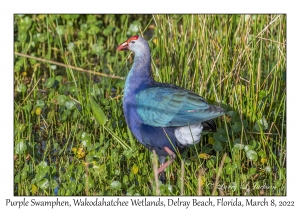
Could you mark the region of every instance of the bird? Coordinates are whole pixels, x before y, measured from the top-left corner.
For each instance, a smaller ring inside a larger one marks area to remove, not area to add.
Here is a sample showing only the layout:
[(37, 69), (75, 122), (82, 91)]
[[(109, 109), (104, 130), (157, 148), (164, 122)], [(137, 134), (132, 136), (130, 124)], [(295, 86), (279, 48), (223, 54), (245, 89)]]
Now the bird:
[[(186, 147), (199, 143), (202, 131), (216, 131), (216, 124), (212, 119), (219, 117), (225, 114), (225, 110), (219, 106), (211, 105), (203, 98), (194, 92), (178, 86), (170, 84), (157, 82), (153, 79), (151, 67), (151, 51), (148, 43), (142, 36), (134, 35), (122, 43), (117, 47), (117, 51), (131, 50), (134, 54), (133, 64), (127, 76), (125, 81), (123, 101), (123, 111), (126, 122), (130, 130), (137, 140), (148, 149), (152, 151), (154, 150), (158, 157), (160, 164), (156, 174), (163, 183), (166, 183), (165, 173), (165, 169), (175, 160), (177, 152), (182, 153)], [(169, 161), (166, 160), (169, 155)]]

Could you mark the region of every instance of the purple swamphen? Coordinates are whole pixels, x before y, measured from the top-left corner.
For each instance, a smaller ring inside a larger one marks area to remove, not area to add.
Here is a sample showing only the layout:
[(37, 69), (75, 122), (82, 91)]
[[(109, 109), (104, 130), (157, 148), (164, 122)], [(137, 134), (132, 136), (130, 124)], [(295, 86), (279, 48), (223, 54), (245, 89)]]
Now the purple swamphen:
[[(216, 125), (212, 119), (223, 115), (225, 112), (221, 107), (210, 105), (201, 97), (195, 93), (186, 89), (174, 85), (155, 82), (151, 74), (151, 57), (150, 50), (147, 40), (137, 35), (130, 38), (118, 46), (117, 51), (131, 50), (135, 53), (133, 65), (126, 79), (124, 91), (123, 108), (126, 122), (131, 131), (138, 141), (151, 151), (154, 150), (159, 157), (159, 160), (162, 165), (158, 169), (156, 173), (161, 174), (160, 178), (164, 183), (165, 179), (164, 169), (172, 163), (176, 156), (176, 151), (182, 152), (185, 147), (198, 143), (200, 139), (202, 131), (216, 131)], [(165, 160), (169, 154), (170, 158), (166, 163)]]

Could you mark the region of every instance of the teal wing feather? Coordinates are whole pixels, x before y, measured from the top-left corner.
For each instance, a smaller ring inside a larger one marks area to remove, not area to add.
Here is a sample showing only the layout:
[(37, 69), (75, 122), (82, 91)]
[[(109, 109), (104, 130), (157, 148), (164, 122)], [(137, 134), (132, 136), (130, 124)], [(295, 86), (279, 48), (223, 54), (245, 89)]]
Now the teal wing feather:
[(220, 107), (209, 105), (203, 98), (192, 92), (184, 89), (179, 89), (172, 87), (152, 87), (145, 90), (140, 91), (136, 96), (137, 106), (137, 111), (144, 123), (153, 126), (158, 127), (179, 126), (183, 126), (190, 125), (206, 121), (220, 116), (224, 114), (224, 110)]

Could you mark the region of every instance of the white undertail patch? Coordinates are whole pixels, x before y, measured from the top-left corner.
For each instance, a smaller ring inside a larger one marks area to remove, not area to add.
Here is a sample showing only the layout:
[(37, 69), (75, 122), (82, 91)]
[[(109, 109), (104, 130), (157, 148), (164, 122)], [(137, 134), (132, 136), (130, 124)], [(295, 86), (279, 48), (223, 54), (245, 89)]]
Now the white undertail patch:
[(179, 142), (183, 145), (190, 145), (198, 143), (200, 140), (201, 134), (203, 127), (201, 123), (200, 124), (196, 124), (188, 126), (180, 127), (175, 130), (175, 136)]

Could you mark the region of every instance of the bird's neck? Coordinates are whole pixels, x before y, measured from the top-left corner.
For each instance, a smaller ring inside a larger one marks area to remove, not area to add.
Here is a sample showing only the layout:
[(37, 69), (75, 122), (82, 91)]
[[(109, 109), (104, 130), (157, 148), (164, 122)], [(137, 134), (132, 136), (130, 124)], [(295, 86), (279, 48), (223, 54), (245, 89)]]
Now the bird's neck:
[(145, 88), (149, 85), (154, 81), (151, 74), (151, 59), (150, 52), (145, 52), (147, 53), (139, 54), (135, 54), (134, 62), (132, 67), (126, 79), (124, 92), (125, 90), (125, 97), (130, 94), (134, 94), (141, 90)]

